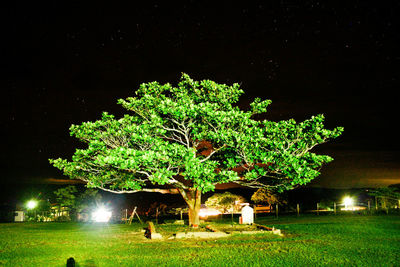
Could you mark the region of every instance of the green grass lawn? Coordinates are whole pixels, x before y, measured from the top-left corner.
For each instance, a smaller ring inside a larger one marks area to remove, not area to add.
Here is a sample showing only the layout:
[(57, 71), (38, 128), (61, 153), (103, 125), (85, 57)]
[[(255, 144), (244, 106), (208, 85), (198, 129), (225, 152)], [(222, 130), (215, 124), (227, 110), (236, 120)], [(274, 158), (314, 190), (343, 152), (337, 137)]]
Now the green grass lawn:
[[(22, 223), (0, 224), (0, 266), (65, 266), (68, 257), (74, 257), (78, 266), (318, 266), (322, 265), (337, 266), (400, 266), (400, 216), (370, 216), (362, 215), (320, 216), (310, 215), (298, 217), (258, 218), (257, 223), (282, 229), (284, 237), (274, 236), (266, 234), (248, 235), (236, 235), (231, 237), (218, 239), (161, 240), (146, 240), (140, 230), (144, 227), (139, 224), (125, 225), (80, 224), (74, 223)], [(191, 231), (184, 226), (156, 225), (157, 231), (167, 237), (178, 231)], [(229, 221), (216, 221), (211, 223), (217, 228), (229, 227)]]

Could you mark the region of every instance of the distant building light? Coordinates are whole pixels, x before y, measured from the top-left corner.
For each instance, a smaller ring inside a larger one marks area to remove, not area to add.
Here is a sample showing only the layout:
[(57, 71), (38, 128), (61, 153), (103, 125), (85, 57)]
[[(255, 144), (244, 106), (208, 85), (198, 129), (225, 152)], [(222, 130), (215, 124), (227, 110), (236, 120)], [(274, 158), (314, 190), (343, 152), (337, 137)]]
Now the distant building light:
[(342, 209), (340, 210), (347, 211), (345, 210), (350, 211), (365, 210), (367, 208), (363, 207), (357, 206), (356, 207), (354, 198), (348, 196), (344, 197), (343, 202), (344, 208), (340, 208)]

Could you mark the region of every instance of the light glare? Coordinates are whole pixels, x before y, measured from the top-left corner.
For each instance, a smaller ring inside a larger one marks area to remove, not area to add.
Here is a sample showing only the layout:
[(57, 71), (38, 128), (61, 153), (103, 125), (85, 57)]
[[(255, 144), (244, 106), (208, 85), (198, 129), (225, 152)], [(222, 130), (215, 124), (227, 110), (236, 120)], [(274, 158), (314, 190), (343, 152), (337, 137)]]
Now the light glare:
[(354, 203), (354, 202), (353, 198), (349, 197), (345, 197), (343, 200), (344, 204), (346, 208), (353, 205)]
[(101, 207), (92, 213), (92, 217), (95, 222), (107, 222), (111, 219), (112, 213), (112, 212), (107, 210), (103, 207)]
[(35, 200), (31, 200), (27, 202), (27, 208), (30, 209), (34, 209), (37, 205), (37, 201)]
[(343, 200), (344, 208), (340, 209), (343, 210), (359, 210), (355, 208), (357, 207), (354, 207), (355, 202), (353, 198), (348, 196), (345, 196)]
[(202, 208), (199, 213), (199, 217), (204, 218), (208, 217), (209, 216), (216, 216), (221, 214), (221, 212), (215, 209), (206, 208)]

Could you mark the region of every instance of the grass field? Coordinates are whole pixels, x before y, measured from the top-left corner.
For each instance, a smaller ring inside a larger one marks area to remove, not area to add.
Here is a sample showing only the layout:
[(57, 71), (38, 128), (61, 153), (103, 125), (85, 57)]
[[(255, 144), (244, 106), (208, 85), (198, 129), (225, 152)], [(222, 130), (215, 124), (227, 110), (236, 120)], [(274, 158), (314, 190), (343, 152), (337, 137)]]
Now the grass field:
[[(323, 266), (400, 266), (400, 216), (370, 216), (362, 215), (320, 216), (310, 215), (298, 217), (283, 217), (276, 219), (271, 217), (259, 218), (257, 223), (282, 229), (285, 237), (273, 236), (267, 234), (247, 235), (237, 235), (222, 239), (151, 240), (145, 239), (140, 231), (144, 227), (140, 224), (124, 225), (112, 224), (108, 225), (67, 223), (22, 223), (0, 224), (0, 266), (65, 266), (67, 258), (74, 257), (78, 266)], [(156, 225), (158, 231), (166, 237), (177, 231), (191, 231), (184, 226), (166, 225)], [(229, 221), (213, 222), (215, 227), (227, 227)]]

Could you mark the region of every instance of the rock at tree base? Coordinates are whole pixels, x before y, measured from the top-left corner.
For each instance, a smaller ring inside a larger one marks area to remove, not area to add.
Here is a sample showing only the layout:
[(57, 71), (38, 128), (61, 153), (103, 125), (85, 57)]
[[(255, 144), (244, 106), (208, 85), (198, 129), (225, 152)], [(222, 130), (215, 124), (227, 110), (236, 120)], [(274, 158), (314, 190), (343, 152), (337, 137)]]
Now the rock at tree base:
[(152, 233), (150, 238), (153, 239), (162, 239), (162, 235), (159, 233)]
[(148, 221), (148, 226), (145, 231), (145, 237), (149, 238), (150, 239), (162, 239), (162, 235), (160, 233), (156, 233), (154, 223), (150, 221)]

